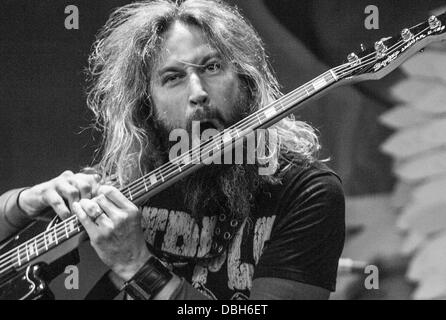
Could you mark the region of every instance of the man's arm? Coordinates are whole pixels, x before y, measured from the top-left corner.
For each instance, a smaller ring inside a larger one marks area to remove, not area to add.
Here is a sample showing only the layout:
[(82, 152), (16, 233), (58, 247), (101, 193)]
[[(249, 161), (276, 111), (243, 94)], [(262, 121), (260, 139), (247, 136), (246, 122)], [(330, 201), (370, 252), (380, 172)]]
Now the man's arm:
[(29, 224), (33, 220), (19, 207), (18, 201), (20, 194), (27, 188), (21, 188), (19, 189), (15, 189), (8, 191), (0, 196), (0, 242), (6, 239), (19, 231)]
[(22, 229), (32, 221), (40, 216), (45, 209), (52, 208), (59, 217), (64, 219), (71, 215), (69, 208), (74, 201), (78, 201), (83, 198), (89, 198), (93, 197), (99, 185), (99, 177), (93, 174), (81, 173), (75, 174), (70, 171), (66, 171), (54, 179), (26, 188), (14, 189), (5, 193), (0, 196), (0, 241), (4, 240)]

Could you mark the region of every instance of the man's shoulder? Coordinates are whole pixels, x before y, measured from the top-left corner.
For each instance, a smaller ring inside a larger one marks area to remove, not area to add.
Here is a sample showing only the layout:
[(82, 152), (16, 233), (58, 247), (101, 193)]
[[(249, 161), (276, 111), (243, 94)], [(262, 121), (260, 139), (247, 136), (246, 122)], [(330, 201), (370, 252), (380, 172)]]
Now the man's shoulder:
[(324, 186), (330, 186), (333, 188), (338, 188), (342, 189), (342, 181), (339, 175), (325, 163), (320, 161), (314, 161), (314, 162), (303, 164), (292, 162), (288, 163), (283, 169), (281, 176), (281, 184), (283, 187), (306, 188), (316, 184)]
[(279, 180), (271, 184), (267, 184), (259, 194), (257, 199), (259, 204), (259, 215), (274, 215), (279, 219), (290, 215), (296, 218), (303, 217), (311, 213), (323, 215), (338, 209), (341, 214), (344, 210), (345, 200), (341, 179), (329, 166), (319, 161), (310, 163), (302, 164), (295, 162), (290, 162), (281, 167), (281, 172), (276, 176)]
[(338, 174), (327, 165), (321, 161), (309, 163), (302, 165), (292, 163), (287, 167), (283, 168), (281, 179), (279, 184), (272, 186), (271, 198), (273, 207), (272, 211), (276, 214), (278, 219), (285, 217), (293, 217), (293, 219), (308, 218), (308, 215), (313, 215), (316, 219), (321, 219), (328, 215), (339, 213), (338, 217), (342, 218), (345, 205), (345, 198), (341, 180)]

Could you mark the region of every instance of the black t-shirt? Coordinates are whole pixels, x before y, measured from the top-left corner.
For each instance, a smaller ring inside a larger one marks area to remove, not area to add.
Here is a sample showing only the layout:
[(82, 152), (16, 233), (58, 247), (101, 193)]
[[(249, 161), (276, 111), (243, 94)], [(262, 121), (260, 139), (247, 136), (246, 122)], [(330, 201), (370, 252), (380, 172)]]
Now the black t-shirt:
[(171, 256), (195, 258), (188, 262), (171, 259), (171, 265), (175, 273), (183, 277), (204, 294), (214, 299), (246, 299), (249, 295), (253, 279), (263, 277), (287, 279), (325, 288), (331, 291), (335, 290), (338, 261), (343, 248), (345, 233), (345, 204), (340, 179), (323, 164), (315, 163), (304, 168), (293, 165), (286, 171), (281, 184), (269, 185), (255, 197), (255, 208), (251, 218), (245, 219), (221, 255), (211, 259), (202, 259), (211, 249), (214, 229), (221, 213), (211, 213), (198, 223), (187, 213), (181, 197), (171, 187), (150, 200), (148, 205), (143, 207), (143, 227), (147, 241), (157, 253), (166, 252)]

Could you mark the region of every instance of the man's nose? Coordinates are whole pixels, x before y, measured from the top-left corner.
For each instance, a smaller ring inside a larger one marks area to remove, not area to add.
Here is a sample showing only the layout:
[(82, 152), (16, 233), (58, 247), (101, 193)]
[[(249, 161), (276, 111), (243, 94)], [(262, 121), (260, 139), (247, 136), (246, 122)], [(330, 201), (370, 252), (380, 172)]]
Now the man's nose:
[(189, 101), (192, 106), (197, 106), (195, 107), (203, 106), (207, 106), (209, 102), (209, 96), (206, 90), (203, 85), (202, 80), (196, 73), (192, 73), (190, 76), (190, 90)]

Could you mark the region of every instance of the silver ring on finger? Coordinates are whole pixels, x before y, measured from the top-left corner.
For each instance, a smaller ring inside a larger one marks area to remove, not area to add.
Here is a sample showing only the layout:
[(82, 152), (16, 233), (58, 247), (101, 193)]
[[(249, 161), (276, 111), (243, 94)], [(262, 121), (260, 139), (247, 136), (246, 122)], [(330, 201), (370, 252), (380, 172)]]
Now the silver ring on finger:
[(99, 209), (98, 209), (95, 214), (91, 217), (90, 217), (93, 222), (95, 222), (102, 214), (106, 214), (105, 213), (103, 210)]

